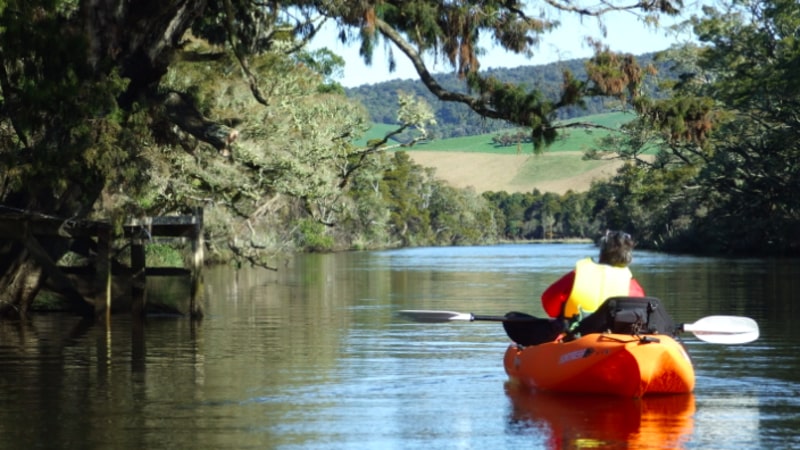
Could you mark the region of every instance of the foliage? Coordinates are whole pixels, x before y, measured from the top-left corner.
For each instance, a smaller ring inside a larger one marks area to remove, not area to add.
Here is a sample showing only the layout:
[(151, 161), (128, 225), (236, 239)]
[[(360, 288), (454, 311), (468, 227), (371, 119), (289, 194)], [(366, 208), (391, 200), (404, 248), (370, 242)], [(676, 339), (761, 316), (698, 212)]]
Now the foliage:
[[(418, 80), (391, 80), (345, 89), (347, 96), (362, 103), (369, 112), (371, 121), (380, 124), (394, 124), (397, 113), (397, 92), (405, 92), (423, 98), (434, 108), (437, 124), (431, 134), (434, 138), (441, 139), (490, 133), (505, 134), (518, 132), (526, 135), (529, 141), (531, 134), (502, 120), (484, 118), (463, 104), (439, 100)], [(585, 77), (587, 59), (573, 59), (542, 65), (492, 69), (486, 72), (505, 83), (535, 87), (540, 90), (545, 98), (554, 101), (558, 99), (563, 82), (562, 73), (567, 70), (576, 77)], [(564, 121), (585, 116), (626, 109), (626, 103), (601, 96), (584, 97), (581, 105), (564, 106), (553, 113), (556, 121)], [(676, 77), (667, 62), (654, 60), (655, 54), (650, 53), (637, 56), (641, 65), (652, 68), (663, 79), (669, 80)], [(448, 89), (466, 92), (460, 84), (456, 74), (444, 73), (437, 75), (437, 79)], [(642, 87), (642, 93), (652, 98), (663, 98), (664, 94), (657, 84), (645, 83)]]
[(498, 222), (499, 236), (504, 239), (513, 240), (592, 238), (599, 234), (603, 224), (594, 221), (592, 217), (593, 207), (592, 199), (587, 192), (579, 193), (569, 191), (563, 195), (545, 193), (535, 190), (530, 193), (487, 192), (482, 195), (496, 208), (495, 216)]
[(384, 174), (379, 186), (383, 199), (389, 210), (388, 224), (393, 246), (460, 245), (493, 242), (496, 238), (497, 225), (492, 209), (480, 196), (470, 191), (461, 191), (447, 186), (435, 179), (433, 171), (413, 163), (406, 152), (399, 151), (394, 153), (391, 166)]
[(388, 225), (390, 212), (385, 202), (380, 189), (385, 171), (391, 169), (391, 156), (385, 152), (380, 152), (366, 162), (370, 167), (358, 171), (353, 178), (348, 193), (348, 198), (352, 203), (352, 207), (346, 210), (350, 213), (343, 218), (341, 226), (335, 230), (343, 235), (336, 240), (347, 248), (363, 250), (387, 247), (391, 243), (390, 232)]
[[(350, 226), (358, 208), (347, 196), (353, 171), (378, 173), (383, 167), (370, 163), (372, 150), (351, 143), (366, 129), (364, 113), (360, 106), (338, 95), (318, 91), (319, 76), (279, 54), (268, 53), (250, 61), (261, 83), (256, 88), (264, 93), (265, 105), (253, 99), (250, 85), (238, 78), (218, 78), (216, 74), (234, 72), (237, 63), (231, 58), (218, 57), (214, 63), (197, 64), (191, 61), (174, 65), (164, 84), (168, 89), (183, 90), (193, 87), (198, 100), (217, 117), (241, 117), (238, 127), (242, 136), (232, 148), (227, 159), (195, 147), (191, 152), (168, 151), (158, 158), (166, 162), (161, 173), (152, 175), (154, 182), (164, 186), (155, 211), (175, 210), (189, 204), (214, 200), (207, 208), (214, 210), (207, 218), (208, 241), (212, 251), (223, 259), (233, 257), (264, 265), (271, 253), (305, 249), (323, 251), (341, 247), (334, 241), (333, 228)], [(200, 42), (194, 53), (214, 51)]]
[(306, 249), (313, 252), (323, 252), (332, 250), (334, 242), (333, 237), (326, 234), (325, 226), (317, 221), (309, 218), (305, 218), (299, 220), (295, 228), (295, 238), (297, 247)]
[(733, 253), (751, 252), (793, 254), (800, 252), (800, 241), (796, 234), (800, 219), (800, 203), (796, 191), (800, 178), (800, 168), (791, 162), (800, 158), (800, 73), (798, 65), (800, 61), (800, 4), (790, 0), (742, 0), (733, 4), (731, 10), (719, 11), (707, 8), (705, 17), (694, 19), (695, 31), (701, 41), (710, 44), (699, 53), (698, 65), (711, 76), (712, 82), (696, 89), (701, 93), (714, 98), (727, 114), (727, 118), (712, 137), (713, 152), (702, 172), (699, 183), (709, 195), (708, 214), (697, 219), (697, 230), (715, 242), (721, 251)]
[(391, 235), (400, 239), (396, 246), (417, 246), (429, 244), (433, 239), (430, 223), (430, 213), (428, 206), (434, 181), (431, 171), (421, 171), (411, 161), (406, 152), (396, 152), (393, 159), (391, 169), (387, 170), (379, 187), (390, 212), (389, 223)]
[[(484, 119), (496, 119), (529, 128), (536, 149), (554, 140), (558, 128), (552, 122), (560, 109), (583, 106), (583, 99), (591, 94), (614, 95), (602, 81), (607, 75), (620, 71), (628, 75), (623, 83), (634, 83), (634, 92), (638, 95), (640, 67), (632, 57), (616, 58), (598, 43), (595, 48), (606, 57), (597, 57), (592, 66), (594, 73), (606, 73), (604, 76), (588, 78), (576, 76), (569, 70), (559, 71), (554, 92), (544, 92), (541, 85), (502, 80), (490, 72), (480, 72), (480, 56), (487, 51), (481, 47), (480, 36), (493, 36), (493, 43), (506, 50), (520, 54), (531, 55), (538, 44), (539, 38), (559, 25), (553, 18), (557, 13), (564, 12), (597, 17), (613, 11), (628, 11), (642, 14), (642, 20), (655, 24), (659, 15), (675, 15), (683, 2), (668, 0), (646, 1), (629, 4), (613, 0), (599, 4), (555, 0), (533, 5), (516, 1), (442, 2), (428, 0), (390, 1), (376, 3), (366, 2), (340, 4), (334, 1), (324, 10), (341, 24), (358, 28), (361, 54), (367, 63), (371, 63), (373, 50), (381, 39), (390, 44), (389, 66), (393, 68), (394, 54), (390, 51), (397, 48), (412, 62), (424, 86), (439, 100), (463, 104)], [(428, 56), (453, 68), (459, 82), (454, 87), (430, 72), (423, 56)], [(343, 41), (352, 36), (342, 31)], [(390, 121), (393, 114), (384, 114)]]
[(685, 228), (688, 219), (694, 212), (690, 203), (682, 203), (670, 204), (670, 201), (678, 196), (689, 196), (686, 184), (691, 182), (693, 171), (684, 169), (666, 170), (654, 170), (645, 164), (627, 163), (610, 181), (594, 183), (588, 194), (589, 202), (593, 205), (591, 215), (602, 228), (625, 230), (635, 235), (641, 248), (651, 248), (666, 238), (658, 230), (670, 230), (674, 231)]
[[(50, 192), (56, 197), (67, 196), (69, 191), (76, 192), (78, 202), (90, 202), (82, 206), (87, 213), (95, 197), (81, 198), (81, 187), (103, 186), (123, 179), (136, 180), (137, 169), (147, 164), (136, 157), (146, 138), (146, 130), (127, 120), (127, 115), (117, 107), (115, 98), (126, 88), (126, 82), (114, 69), (103, 77), (94, 77), (92, 66), (81, 56), (87, 42), (77, 29), (62, 29), (63, 14), (71, 15), (72, 11), (45, 10), (34, 2), (12, 2), (0, 16), (0, 45), (3, 61), (0, 77), (4, 113), (0, 118), (0, 197), (17, 192), (29, 197), (36, 197), (38, 192)], [(28, 27), (29, 22), (35, 24), (37, 32), (32, 36)], [(144, 140), (136, 135), (143, 131)]]
[[(796, 161), (800, 155), (800, 102), (798, 62), (800, 58), (797, 31), (800, 27), (800, 4), (792, 0), (735, 0), (724, 9), (704, 8), (704, 15), (690, 20), (702, 46), (688, 45), (664, 54), (683, 74), (672, 85), (674, 95), (670, 98), (637, 103), (639, 118), (624, 128), (624, 138), (613, 141), (622, 148), (619, 155), (637, 163), (629, 166), (610, 183), (593, 187), (595, 197), (607, 199), (603, 214), (607, 222), (633, 228), (645, 237), (646, 245), (665, 250), (722, 254), (798, 254), (800, 244), (795, 231), (800, 223), (800, 206), (796, 192), (800, 174)], [(653, 164), (648, 165), (640, 156), (648, 148), (658, 148)]]
[(149, 243), (145, 247), (146, 260), (149, 266), (158, 267), (186, 267), (182, 254), (176, 249), (174, 245), (168, 245), (160, 243)]

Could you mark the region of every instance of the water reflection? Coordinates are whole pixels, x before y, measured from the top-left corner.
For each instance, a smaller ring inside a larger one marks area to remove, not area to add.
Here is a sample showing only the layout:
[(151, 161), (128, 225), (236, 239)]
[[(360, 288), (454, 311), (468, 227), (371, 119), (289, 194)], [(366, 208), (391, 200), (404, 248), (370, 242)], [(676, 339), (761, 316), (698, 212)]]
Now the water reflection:
[[(542, 315), (537, 295), (578, 259), (597, 253), (591, 245), (506, 245), (486, 248), (464, 247), (296, 256), (277, 272), (219, 267), (206, 271), (205, 319), (198, 324), (186, 318), (149, 317), (143, 324), (117, 314), (108, 325), (57, 314), (38, 316), (25, 323), (0, 322), (0, 448), (190, 448), (198, 450), (232, 448), (326, 449), (441, 448), (685, 448), (689, 449), (800, 448), (800, 367), (795, 344), (800, 338), (800, 311), (794, 298), (800, 287), (800, 262), (672, 257), (644, 252), (635, 254), (634, 272), (649, 293), (660, 298), (676, 321), (692, 322), (711, 314), (739, 314), (757, 319), (763, 335), (756, 343), (739, 346), (711, 345), (684, 334), (698, 376), (694, 395), (636, 400), (551, 396), (508, 390), (501, 360), (508, 342), (500, 324), (490, 322), (419, 324), (397, 319), (398, 309), (444, 309), (494, 315), (516, 310)], [(174, 291), (161, 286), (156, 290), (169, 298)]]
[(545, 435), (545, 446), (550, 449), (573, 448), (635, 448), (682, 449), (690, 441), (694, 428), (695, 399), (693, 394), (657, 396), (635, 399), (607, 396), (561, 395), (531, 392), (511, 383), (506, 383), (506, 393), (511, 403), (511, 413), (509, 419), (510, 432), (516, 434), (532, 430), (538, 435)]

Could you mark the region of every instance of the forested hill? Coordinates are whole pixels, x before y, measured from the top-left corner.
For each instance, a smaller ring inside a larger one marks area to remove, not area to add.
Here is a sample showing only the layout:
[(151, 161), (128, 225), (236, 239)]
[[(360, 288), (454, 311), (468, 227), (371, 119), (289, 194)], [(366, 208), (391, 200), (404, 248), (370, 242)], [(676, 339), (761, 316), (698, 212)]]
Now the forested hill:
[[(497, 131), (509, 127), (505, 122), (482, 118), (465, 105), (454, 102), (443, 102), (430, 93), (423, 83), (417, 79), (400, 79), (346, 89), (347, 96), (359, 101), (366, 107), (374, 123), (397, 124), (398, 92), (416, 95), (425, 98), (435, 111), (438, 126), (433, 132), (435, 138), (444, 138), (474, 135)], [(563, 70), (568, 69), (579, 79), (585, 77), (585, 59), (575, 59), (543, 65), (531, 66), (521, 66), (516, 68), (490, 69), (485, 72), (503, 81), (524, 84), (530, 88), (535, 86), (541, 88), (542, 92), (550, 98), (557, 99), (563, 82)], [(619, 103), (607, 98), (585, 98), (585, 108), (571, 106), (559, 111), (558, 119), (566, 119), (605, 112), (621, 107)], [(464, 91), (464, 83), (453, 74), (436, 74), (437, 81), (447, 90)], [(635, 57), (642, 66), (653, 64), (661, 75), (670, 73), (667, 64), (654, 62), (654, 52)], [(647, 86), (651, 94), (655, 91), (655, 86)]]

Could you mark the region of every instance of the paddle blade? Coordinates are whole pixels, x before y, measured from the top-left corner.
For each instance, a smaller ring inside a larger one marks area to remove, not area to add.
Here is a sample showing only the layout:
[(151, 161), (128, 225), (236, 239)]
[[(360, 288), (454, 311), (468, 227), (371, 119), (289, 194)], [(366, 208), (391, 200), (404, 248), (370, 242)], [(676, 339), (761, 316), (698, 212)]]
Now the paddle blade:
[(751, 318), (738, 316), (709, 316), (703, 318), (692, 324), (683, 324), (682, 329), (685, 331), (692, 332), (697, 338), (707, 342), (722, 344), (741, 344), (755, 341), (759, 336), (759, 328), (757, 323)]
[(450, 311), (424, 310), (401, 310), (397, 313), (403, 317), (417, 322), (432, 323), (437, 323), (455, 321), (473, 321), (474, 319), (472, 313), (462, 313)]

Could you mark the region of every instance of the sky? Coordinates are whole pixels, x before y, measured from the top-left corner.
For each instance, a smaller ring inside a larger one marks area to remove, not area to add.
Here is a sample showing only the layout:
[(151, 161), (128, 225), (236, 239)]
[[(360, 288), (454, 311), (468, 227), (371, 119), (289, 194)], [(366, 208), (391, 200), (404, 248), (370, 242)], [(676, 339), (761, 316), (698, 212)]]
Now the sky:
[[(594, 18), (581, 18), (566, 13), (558, 18), (563, 24), (554, 31), (543, 36), (539, 47), (534, 50), (534, 57), (530, 59), (491, 47), (489, 42), (483, 43), (483, 47), (490, 50), (480, 58), (482, 70), (492, 68), (508, 68), (529, 65), (539, 65), (564, 60), (590, 57), (594, 51), (586, 44), (585, 36), (589, 35), (607, 44), (613, 51), (629, 53), (636, 55), (665, 49), (676, 43), (687, 41), (688, 35), (668, 34), (664, 29), (658, 30), (646, 26), (630, 13), (618, 13), (604, 17), (607, 33), (604, 37)], [(358, 48), (356, 44), (349, 47), (341, 43), (336, 36), (335, 27), (329, 26), (312, 42), (312, 49), (325, 46), (345, 59), (346, 63), (343, 78), (336, 80), (346, 87), (352, 87), (397, 79), (417, 79), (418, 76), (406, 56), (395, 48), (394, 53), (397, 64), (396, 71), (389, 73), (385, 50), (381, 44), (375, 49), (372, 66), (366, 66), (358, 53)], [(428, 57), (429, 69), (435, 73), (453, 70), (442, 64), (434, 65)], [(673, 23), (664, 19), (662, 25)]]

